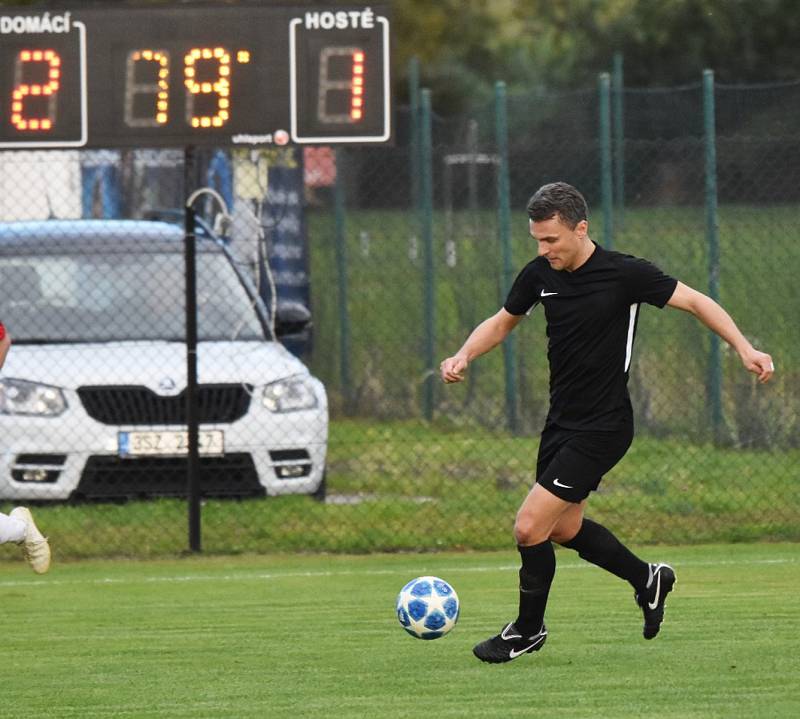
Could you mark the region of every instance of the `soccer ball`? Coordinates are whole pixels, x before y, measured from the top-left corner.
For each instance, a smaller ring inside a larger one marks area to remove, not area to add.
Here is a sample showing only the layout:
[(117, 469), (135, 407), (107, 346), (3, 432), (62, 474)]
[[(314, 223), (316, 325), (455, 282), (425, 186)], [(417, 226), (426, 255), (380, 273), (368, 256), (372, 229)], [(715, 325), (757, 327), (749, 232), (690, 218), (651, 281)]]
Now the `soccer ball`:
[(458, 596), (452, 586), (442, 579), (432, 576), (421, 576), (410, 581), (402, 589), (397, 597), (396, 608), (398, 620), (405, 631), (417, 638), (429, 640), (444, 636), (454, 627), (459, 617), (460, 607)]

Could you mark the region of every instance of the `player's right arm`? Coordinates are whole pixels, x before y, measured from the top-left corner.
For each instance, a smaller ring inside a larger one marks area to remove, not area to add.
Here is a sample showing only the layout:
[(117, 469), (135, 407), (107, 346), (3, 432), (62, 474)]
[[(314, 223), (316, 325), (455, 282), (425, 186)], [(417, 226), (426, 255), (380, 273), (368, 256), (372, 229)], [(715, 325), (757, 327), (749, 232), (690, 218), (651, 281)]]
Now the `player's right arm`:
[(464, 373), (472, 360), (488, 352), (502, 342), (523, 318), (526, 315), (513, 315), (502, 307), (496, 314), (486, 319), (473, 330), (460, 350), (454, 355), (442, 361), (440, 365), (441, 377), (445, 383), (453, 383), (463, 381)]

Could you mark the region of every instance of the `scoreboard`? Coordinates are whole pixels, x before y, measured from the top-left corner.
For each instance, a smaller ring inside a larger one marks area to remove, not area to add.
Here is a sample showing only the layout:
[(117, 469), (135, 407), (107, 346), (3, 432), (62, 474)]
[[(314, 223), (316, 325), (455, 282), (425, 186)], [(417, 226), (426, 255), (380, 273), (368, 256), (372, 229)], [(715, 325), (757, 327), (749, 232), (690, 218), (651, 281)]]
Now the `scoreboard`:
[(225, 5), (115, 6), (44, 10), (27, 7), (0, 7), (0, 149), (38, 149), (79, 147), (221, 145), (259, 146), (289, 143), (385, 143), (392, 138), (389, 48), (390, 22), (384, 7)]

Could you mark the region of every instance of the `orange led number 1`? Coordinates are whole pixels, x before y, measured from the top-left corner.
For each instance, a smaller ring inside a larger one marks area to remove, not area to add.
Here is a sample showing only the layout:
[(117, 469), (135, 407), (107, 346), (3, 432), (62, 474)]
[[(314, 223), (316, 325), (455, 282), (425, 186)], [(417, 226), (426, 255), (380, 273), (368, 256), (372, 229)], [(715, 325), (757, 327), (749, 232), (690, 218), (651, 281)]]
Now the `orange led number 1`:
[[(61, 56), (52, 49), (39, 49), (35, 50), (23, 49), (16, 55), (14, 69), (14, 87), (12, 92), (11, 113), (11, 123), (20, 131), (52, 130), (56, 117), (56, 97), (60, 87), (61, 67)], [(28, 98), (46, 98), (46, 116), (30, 117), (25, 115), (25, 103)], [(38, 82), (31, 82), (24, 80), (26, 66), (29, 67), (33, 64), (44, 65), (44, 78)]]
[[(319, 120), (325, 123), (341, 123), (352, 124), (360, 122), (363, 118), (364, 108), (365, 52), (359, 48), (353, 47), (326, 46), (321, 48), (317, 111)], [(350, 92), (349, 105), (346, 112), (330, 112), (328, 108), (329, 96), (333, 92)], [(347, 57), (351, 59), (349, 76), (336, 78), (332, 77), (332, 61), (340, 57)]]

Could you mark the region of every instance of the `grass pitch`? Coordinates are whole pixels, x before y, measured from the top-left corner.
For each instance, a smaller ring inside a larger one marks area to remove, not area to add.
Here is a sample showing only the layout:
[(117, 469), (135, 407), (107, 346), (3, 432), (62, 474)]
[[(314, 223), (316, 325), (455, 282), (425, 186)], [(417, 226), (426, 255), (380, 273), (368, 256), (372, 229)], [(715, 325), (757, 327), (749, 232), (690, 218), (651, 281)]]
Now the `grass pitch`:
[[(547, 616), (550, 638), (542, 651), (501, 666), (482, 665), (471, 655), (472, 644), (495, 632), (516, 613), (516, 552), (455, 554), (353, 556), (197, 557), (169, 561), (61, 563), (44, 577), (35, 577), (20, 562), (0, 567), (0, 607), (4, 628), (3, 716), (107, 718), (400, 717), (527, 717), (614, 718), (650, 716), (664, 718), (797, 717), (800, 713), (798, 637), (800, 633), (800, 565), (795, 544), (644, 548), (643, 557), (672, 562), (679, 577), (660, 637), (649, 643), (641, 638), (641, 617), (628, 586), (565, 550), (558, 552), (558, 569)], [(412, 639), (401, 630), (393, 614), (395, 594), (414, 575), (439, 574), (455, 585), (462, 602), (461, 620), (451, 635), (431, 643)]]

